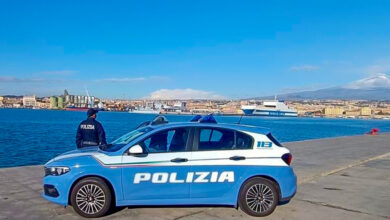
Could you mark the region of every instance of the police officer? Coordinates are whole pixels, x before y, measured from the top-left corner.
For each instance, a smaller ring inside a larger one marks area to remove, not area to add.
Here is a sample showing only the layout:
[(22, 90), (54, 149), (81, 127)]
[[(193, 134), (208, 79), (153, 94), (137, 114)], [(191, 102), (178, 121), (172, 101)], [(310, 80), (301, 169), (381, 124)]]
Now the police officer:
[(77, 131), (76, 140), (77, 147), (80, 148), (84, 147), (102, 145), (106, 145), (106, 139), (105, 132), (102, 125), (97, 121), (96, 120), (97, 113), (98, 111), (94, 109), (90, 108), (87, 112), (87, 114), (88, 118), (80, 123), (80, 124)]

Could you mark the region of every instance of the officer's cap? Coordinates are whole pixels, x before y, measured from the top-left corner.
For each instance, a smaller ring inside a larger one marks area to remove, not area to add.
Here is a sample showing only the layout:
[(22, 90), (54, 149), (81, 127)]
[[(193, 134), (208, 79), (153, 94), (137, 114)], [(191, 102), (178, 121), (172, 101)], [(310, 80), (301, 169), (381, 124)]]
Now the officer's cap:
[(89, 117), (90, 117), (98, 112), (98, 111), (92, 108), (90, 108), (89, 110), (88, 108), (87, 115)]

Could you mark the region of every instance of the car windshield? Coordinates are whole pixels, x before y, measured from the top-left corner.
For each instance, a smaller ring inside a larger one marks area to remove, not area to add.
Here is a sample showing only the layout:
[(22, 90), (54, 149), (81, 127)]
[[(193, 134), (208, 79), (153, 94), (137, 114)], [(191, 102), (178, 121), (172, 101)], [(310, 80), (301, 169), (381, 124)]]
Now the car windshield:
[(154, 129), (148, 127), (144, 127), (132, 131), (122, 136), (111, 143), (111, 144), (116, 145), (125, 145), (129, 143), (135, 139), (136, 138), (144, 134), (149, 132)]

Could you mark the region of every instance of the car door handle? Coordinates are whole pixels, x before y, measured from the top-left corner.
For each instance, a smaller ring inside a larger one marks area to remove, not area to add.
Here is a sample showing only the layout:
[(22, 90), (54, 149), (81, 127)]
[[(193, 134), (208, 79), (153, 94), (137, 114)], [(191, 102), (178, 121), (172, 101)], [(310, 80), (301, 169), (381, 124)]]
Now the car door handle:
[(189, 160), (185, 158), (174, 158), (176, 159), (172, 159), (171, 162), (177, 163), (186, 162)]
[(228, 159), (236, 161), (240, 160), (244, 160), (247, 159), (243, 156), (235, 156), (231, 157)]

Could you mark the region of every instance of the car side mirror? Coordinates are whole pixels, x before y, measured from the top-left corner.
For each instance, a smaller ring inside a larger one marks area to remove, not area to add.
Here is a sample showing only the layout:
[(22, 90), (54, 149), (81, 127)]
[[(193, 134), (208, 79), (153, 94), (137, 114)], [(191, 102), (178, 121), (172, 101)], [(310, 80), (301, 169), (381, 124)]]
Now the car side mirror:
[(128, 154), (128, 155), (139, 156), (139, 155), (143, 155), (144, 153), (143, 148), (138, 144), (133, 146), (129, 149)]

